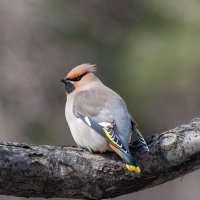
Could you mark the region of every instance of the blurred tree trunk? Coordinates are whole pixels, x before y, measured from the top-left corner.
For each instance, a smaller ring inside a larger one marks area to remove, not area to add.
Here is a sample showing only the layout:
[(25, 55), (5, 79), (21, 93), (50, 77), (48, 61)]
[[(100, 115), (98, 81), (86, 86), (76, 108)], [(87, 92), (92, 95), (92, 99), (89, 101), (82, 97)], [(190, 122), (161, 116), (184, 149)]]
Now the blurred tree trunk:
[(163, 133), (152, 135), (146, 139), (150, 148), (150, 152), (144, 152), (140, 144), (136, 143), (131, 144), (131, 150), (134, 154), (139, 162), (142, 169), (142, 173), (136, 174), (125, 169), (124, 164), (114, 153), (94, 154), (84, 150), (72, 147), (46, 146), (42, 146), (1, 142), (0, 145), (0, 194), (24, 197), (40, 197), (49, 198), (53, 197), (64, 198), (71, 198), (94, 199), (110, 198), (134, 192), (158, 185), (184, 175), (200, 168), (200, 118), (196, 118), (189, 123)]

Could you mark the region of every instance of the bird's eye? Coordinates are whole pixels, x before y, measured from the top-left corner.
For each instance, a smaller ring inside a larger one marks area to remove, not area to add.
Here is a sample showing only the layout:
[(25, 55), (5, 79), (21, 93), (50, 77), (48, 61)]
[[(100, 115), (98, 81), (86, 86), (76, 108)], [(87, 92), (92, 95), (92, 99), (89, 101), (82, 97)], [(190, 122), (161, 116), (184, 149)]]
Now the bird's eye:
[(71, 79), (71, 81), (75, 81), (76, 82), (81, 80), (84, 75), (86, 75), (86, 73), (73, 79)]
[(77, 77), (73, 80), (75, 81), (79, 81), (83, 78), (80, 76), (78, 77)]

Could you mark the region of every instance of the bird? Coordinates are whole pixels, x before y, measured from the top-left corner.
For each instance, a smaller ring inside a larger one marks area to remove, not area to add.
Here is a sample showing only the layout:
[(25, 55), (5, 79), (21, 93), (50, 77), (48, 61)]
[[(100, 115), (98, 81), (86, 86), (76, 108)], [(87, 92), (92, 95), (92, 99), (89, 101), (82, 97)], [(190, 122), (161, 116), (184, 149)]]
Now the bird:
[(78, 147), (86, 149), (91, 152), (98, 152), (103, 153), (107, 151), (113, 151), (121, 157), (125, 164), (126, 168), (130, 171), (137, 173), (142, 172), (135, 158), (130, 152), (129, 145), (131, 139), (132, 133), (135, 133), (137, 138), (145, 150), (149, 151), (148, 145), (139, 130), (137, 129), (135, 121), (128, 111), (127, 106), (125, 102), (120, 95), (105, 85), (103, 83), (95, 74), (97, 69), (96, 65), (86, 63), (77, 66), (71, 69), (65, 77), (61, 79), (65, 86), (65, 91), (67, 98), (66, 97), (65, 114), (66, 119), (73, 137)]

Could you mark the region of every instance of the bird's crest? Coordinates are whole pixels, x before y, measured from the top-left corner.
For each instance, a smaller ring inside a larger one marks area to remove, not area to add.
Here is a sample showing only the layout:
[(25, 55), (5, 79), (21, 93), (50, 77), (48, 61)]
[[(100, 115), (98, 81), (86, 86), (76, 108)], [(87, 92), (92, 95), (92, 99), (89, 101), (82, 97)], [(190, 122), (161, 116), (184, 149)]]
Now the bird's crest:
[(75, 78), (83, 75), (90, 72), (95, 72), (96, 70), (96, 65), (92, 64), (88, 64), (88, 63), (86, 64), (82, 64), (73, 68), (67, 75), (66, 78), (70, 79), (74, 79)]

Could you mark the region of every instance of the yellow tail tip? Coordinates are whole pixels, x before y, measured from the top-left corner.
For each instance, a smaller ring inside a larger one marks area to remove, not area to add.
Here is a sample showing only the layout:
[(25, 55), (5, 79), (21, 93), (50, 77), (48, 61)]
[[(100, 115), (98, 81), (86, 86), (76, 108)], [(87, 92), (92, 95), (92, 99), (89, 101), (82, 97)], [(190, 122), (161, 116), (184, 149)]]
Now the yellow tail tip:
[(131, 165), (126, 164), (126, 168), (130, 171), (137, 172), (135, 173), (140, 173), (141, 171), (142, 170), (138, 167)]

